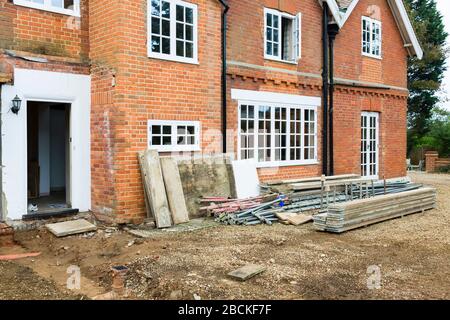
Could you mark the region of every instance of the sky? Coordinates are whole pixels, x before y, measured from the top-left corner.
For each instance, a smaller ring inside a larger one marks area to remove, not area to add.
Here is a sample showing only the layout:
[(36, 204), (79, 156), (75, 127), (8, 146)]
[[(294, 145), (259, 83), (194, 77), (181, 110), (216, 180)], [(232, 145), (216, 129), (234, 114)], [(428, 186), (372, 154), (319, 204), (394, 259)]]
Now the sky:
[[(442, 106), (450, 110), (450, 55), (447, 59), (448, 70), (447, 70), (441, 92), (441, 97), (442, 103), (441, 101)], [(438, 9), (441, 13), (443, 15), (446, 32), (450, 34), (450, 0), (436, 0)], [(450, 47), (450, 37), (449, 35), (448, 44)]]

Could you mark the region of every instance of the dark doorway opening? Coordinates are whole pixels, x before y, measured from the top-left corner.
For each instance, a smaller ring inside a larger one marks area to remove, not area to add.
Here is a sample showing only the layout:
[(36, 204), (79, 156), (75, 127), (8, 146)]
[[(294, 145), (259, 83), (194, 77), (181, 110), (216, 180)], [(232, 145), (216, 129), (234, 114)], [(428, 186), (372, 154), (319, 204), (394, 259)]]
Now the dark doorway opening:
[(72, 211), (70, 197), (70, 108), (70, 104), (62, 103), (27, 101), (27, 129), (28, 193), (28, 209), (27, 216), (44, 215), (55, 215)]

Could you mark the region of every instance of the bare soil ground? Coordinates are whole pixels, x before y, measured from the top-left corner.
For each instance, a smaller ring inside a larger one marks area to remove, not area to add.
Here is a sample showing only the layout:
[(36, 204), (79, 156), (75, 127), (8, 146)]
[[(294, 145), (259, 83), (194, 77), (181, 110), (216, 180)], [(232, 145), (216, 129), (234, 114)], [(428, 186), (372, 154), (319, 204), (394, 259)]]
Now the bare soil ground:
[[(89, 237), (75, 236), (59, 239), (50, 234), (45, 229), (15, 234), (20, 247), (10, 248), (0, 248), (0, 253), (42, 251), (41, 256), (0, 264), (0, 299), (77, 299), (81, 296), (92, 297), (111, 290), (110, 266), (123, 264), (130, 268), (126, 284), (129, 291), (128, 299), (193, 299), (194, 293), (204, 299), (450, 299), (450, 175), (414, 173), (410, 176), (415, 181), (435, 186), (438, 191), (438, 209), (385, 222), (339, 235), (316, 232), (311, 224), (297, 227), (282, 225), (246, 227), (234, 226), (221, 226), (190, 232), (171, 232), (157, 233), (145, 241), (134, 237), (121, 229), (109, 235), (104, 229)], [(264, 273), (245, 282), (237, 282), (227, 277), (227, 272), (249, 263), (264, 265), (268, 268)], [(74, 264), (81, 268), (81, 290), (70, 292), (66, 291), (67, 267)], [(381, 273), (381, 288), (369, 289), (367, 285), (369, 277), (368, 270), (369, 266), (379, 266)]]

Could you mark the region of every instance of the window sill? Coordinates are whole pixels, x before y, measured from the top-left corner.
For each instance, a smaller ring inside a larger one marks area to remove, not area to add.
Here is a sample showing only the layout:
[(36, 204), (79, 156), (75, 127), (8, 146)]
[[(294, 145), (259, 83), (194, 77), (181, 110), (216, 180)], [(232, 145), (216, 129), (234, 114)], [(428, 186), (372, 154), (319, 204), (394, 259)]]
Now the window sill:
[(291, 65), (298, 65), (298, 61), (291, 61), (279, 59), (267, 56), (265, 56), (264, 59), (267, 60), (272, 61), (279, 62)]
[(257, 168), (271, 168), (278, 167), (297, 166), (318, 165), (320, 161), (314, 160), (310, 160), (305, 161), (285, 161), (275, 162), (277, 161), (271, 162), (257, 162), (256, 165)]
[(198, 59), (190, 59), (179, 57), (168, 56), (160, 54), (148, 53), (148, 58), (176, 62), (182, 63), (195, 65), (199, 65), (199, 63)]
[(163, 147), (150, 146), (149, 149), (154, 150), (155, 150), (158, 152), (170, 153), (171, 152), (197, 152), (201, 151), (201, 148), (199, 146), (189, 147), (179, 147), (175, 146)]
[(64, 9), (60, 8), (46, 7), (40, 4), (30, 2), (21, 0), (14, 0), (14, 4), (20, 6), (39, 10), (49, 12), (61, 14), (76, 17), (80, 17), (80, 13), (73, 10)]
[(362, 56), (375, 59), (380, 60), (382, 60), (382, 56), (373, 55), (366, 53), (362, 53)]

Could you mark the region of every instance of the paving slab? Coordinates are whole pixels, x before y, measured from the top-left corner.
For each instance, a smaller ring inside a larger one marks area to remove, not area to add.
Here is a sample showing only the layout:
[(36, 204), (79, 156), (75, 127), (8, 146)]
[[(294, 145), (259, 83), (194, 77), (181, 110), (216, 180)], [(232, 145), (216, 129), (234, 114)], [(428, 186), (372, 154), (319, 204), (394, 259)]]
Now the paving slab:
[(49, 231), (55, 235), (55, 236), (60, 237), (94, 231), (97, 230), (97, 227), (86, 220), (82, 219), (67, 221), (58, 223), (50, 224), (45, 225)]
[(257, 265), (249, 264), (251, 265), (247, 265), (228, 273), (229, 276), (240, 281), (245, 281), (265, 271), (267, 267)]
[(169, 157), (160, 157), (160, 162), (162, 170), (163, 178), (170, 209), (172, 215), (172, 219), (175, 225), (185, 223), (189, 221), (188, 211), (183, 190), (181, 179), (178, 166), (176, 159)]

